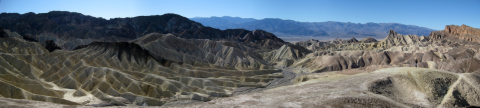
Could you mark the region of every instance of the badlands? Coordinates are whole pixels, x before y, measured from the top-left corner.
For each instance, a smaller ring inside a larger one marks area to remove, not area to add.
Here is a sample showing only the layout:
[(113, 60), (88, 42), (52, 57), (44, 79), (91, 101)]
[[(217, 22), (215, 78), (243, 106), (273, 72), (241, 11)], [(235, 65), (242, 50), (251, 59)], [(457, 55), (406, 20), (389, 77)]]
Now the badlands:
[(178, 107), (350, 107), (461, 107), (480, 106), (480, 30), (466, 25), (447, 25), (443, 31), (432, 31), (429, 36), (403, 35), (390, 30), (384, 40), (377, 40), (373, 38), (325, 41), (313, 40), (290, 43), (284, 41), (271, 33), (261, 30), (228, 29), (222, 30), (204, 26), (179, 15), (171, 14), (107, 20), (98, 19), (77, 13), (51, 11), (43, 14), (1, 14), (0, 21), (3, 27), (0, 31), (0, 107), (95, 107), (99, 106), (132, 107), (145, 106)]

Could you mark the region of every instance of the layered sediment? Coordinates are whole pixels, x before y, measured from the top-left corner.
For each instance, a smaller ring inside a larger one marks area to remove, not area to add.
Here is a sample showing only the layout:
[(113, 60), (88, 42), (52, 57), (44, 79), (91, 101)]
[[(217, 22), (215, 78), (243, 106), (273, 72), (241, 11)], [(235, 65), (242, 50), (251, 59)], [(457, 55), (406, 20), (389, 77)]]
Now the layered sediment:
[(41, 42), (32, 42), (14, 38), (0, 38), (3, 44), (0, 56), (2, 77), (0, 81), (3, 90), (0, 90), (0, 95), (7, 98), (26, 99), (66, 104), (77, 105), (81, 104), (97, 106), (108, 105), (141, 105), (158, 106), (174, 100), (187, 100), (208, 101), (215, 97), (231, 96), (233, 89), (241, 87), (265, 87), (267, 82), (284, 76), (278, 70), (271, 68), (269, 64), (254, 54), (250, 54), (251, 50), (239, 44), (230, 44), (226, 42), (217, 42), (206, 40), (187, 40), (167, 35), (154, 41), (138, 40), (140, 44), (125, 42), (94, 42), (88, 45), (77, 48), (73, 51), (57, 50), (50, 52), (42, 46)]
[[(477, 39), (480, 35), (475, 29), (467, 26), (447, 26), (445, 30), (434, 32), (429, 36), (403, 35), (391, 30), (385, 39), (378, 41), (372, 38), (358, 40), (354, 38), (346, 40), (338, 39), (327, 41), (310, 40), (290, 44), (272, 34), (262, 30), (251, 31), (240, 29), (220, 30), (208, 27), (174, 14), (168, 14), (160, 16), (146, 16), (105, 21), (101, 19), (91, 18), (81, 23), (66, 19), (41, 19), (46, 17), (53, 18), (65, 18), (61, 15), (76, 17), (83, 15), (61, 12), (53, 12), (46, 14), (28, 14), (0, 18), (18, 21), (38, 21), (50, 26), (39, 26), (37, 31), (31, 31), (28, 25), (23, 23), (13, 27), (11, 22), (3, 22), (7, 26), (15, 30), (0, 29), (0, 103), (0, 107), (16, 107), (14, 103), (23, 102), (17, 107), (29, 107), (33, 106), (44, 107), (109, 106), (148, 106), (187, 107), (364, 107), (464, 107), (480, 105), (479, 87), (480, 79), (480, 45)], [(57, 103), (50, 106), (40, 102), (32, 102), (31, 100)], [(55, 17), (47, 15), (63, 14)], [(72, 30), (59, 29), (68, 27)], [(59, 32), (51, 32), (55, 28)], [(99, 25), (89, 25), (106, 22)]]

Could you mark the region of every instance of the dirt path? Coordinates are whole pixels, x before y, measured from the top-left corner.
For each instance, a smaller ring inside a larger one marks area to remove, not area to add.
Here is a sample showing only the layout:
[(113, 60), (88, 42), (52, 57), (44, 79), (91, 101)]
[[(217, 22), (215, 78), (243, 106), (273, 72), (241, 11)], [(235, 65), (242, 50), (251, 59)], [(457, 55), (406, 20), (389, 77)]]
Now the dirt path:
[(282, 78), (278, 78), (274, 80), (269, 82), (265, 88), (246, 87), (238, 88), (234, 91), (233, 95), (237, 95), (249, 93), (255, 92), (262, 91), (269, 89), (270, 89), (282, 86), (293, 85), (294, 83), (295, 82), (291, 81), (299, 76), (298, 74), (293, 72), (294, 70), (295, 69), (290, 67), (287, 67), (283, 68), (278, 68), (282, 70), (282, 74), (285, 76)]

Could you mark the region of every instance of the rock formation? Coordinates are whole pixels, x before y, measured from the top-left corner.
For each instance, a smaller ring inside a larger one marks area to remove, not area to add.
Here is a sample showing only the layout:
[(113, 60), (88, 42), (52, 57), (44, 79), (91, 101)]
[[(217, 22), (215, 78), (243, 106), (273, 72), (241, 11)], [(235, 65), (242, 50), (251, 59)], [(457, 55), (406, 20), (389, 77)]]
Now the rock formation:
[(333, 44), (329, 41), (322, 41), (311, 39), (307, 41), (302, 41), (294, 43), (295, 45), (299, 45), (306, 48), (310, 50), (316, 50), (322, 47), (324, 47), (328, 45), (329, 45)]
[[(132, 43), (126, 42), (94, 42), (88, 45), (79, 47), (72, 51), (61, 50), (50, 52), (42, 46), (42, 42), (31, 42), (16, 38), (0, 38), (1, 47), (0, 52), (0, 68), (2, 76), (0, 80), (0, 95), (7, 98), (26, 99), (76, 105), (83, 104), (95, 106), (102, 102), (108, 105), (125, 105), (129, 104), (157, 106), (173, 100), (190, 100), (207, 101), (215, 97), (222, 97), (231, 95), (233, 89), (241, 87), (264, 87), (268, 81), (282, 77), (278, 70), (274, 69), (256, 53), (251, 49), (235, 42), (218, 42), (200, 39), (182, 39), (172, 35), (151, 34), (141, 39), (136, 40)], [(155, 37), (158, 40), (150, 40)]]
[(415, 44), (427, 41), (429, 40), (429, 38), (424, 36), (409, 35), (405, 35), (397, 34), (395, 31), (391, 30), (390, 30), (387, 37), (383, 40), (378, 43), (379, 47), (387, 48), (389, 47), (401, 45)]
[(306, 77), (301, 77), (297, 80), (302, 82), (291, 86), (280, 87), (272, 90), (213, 100), (206, 103), (200, 103), (185, 105), (181, 105), (178, 107), (274, 107), (459, 107), (480, 106), (478, 99), (480, 90), (477, 89), (479, 82), (478, 77), (480, 77), (480, 73), (459, 74), (441, 70), (406, 67), (402, 68), (390, 68), (369, 72), (358, 70), (340, 71), (312, 74)]
[[(429, 37), (410, 35), (405, 35), (397, 34), (395, 31), (391, 30), (388, 36), (383, 40), (379, 42), (369, 43), (355, 43), (331, 45), (320, 48), (316, 51), (293, 63), (292, 67), (307, 68), (311, 70), (309, 72), (317, 73), (320, 72), (337, 71), (358, 68), (365, 69), (383, 65), (387, 66), (406, 67), (420, 67), (446, 70), (451, 72), (466, 73), (480, 71), (478, 67), (471, 66), (480, 63), (479, 59), (475, 59), (474, 55), (478, 53), (480, 49), (474, 47), (480, 45), (477, 43), (473, 43), (463, 40), (456, 40), (452, 39), (448, 40), (443, 39), (429, 40)], [(447, 40), (450, 43), (446, 43)]]
[(339, 39), (338, 38), (330, 42), (333, 44), (338, 44), (353, 43), (358, 42), (358, 40), (354, 38), (347, 40), (345, 40)]
[(379, 42), (377, 40), (371, 37), (366, 37), (368, 38), (365, 38), (361, 40), (359, 41), (365, 43)]
[(265, 60), (275, 63), (278, 65), (285, 67), (287, 67), (293, 64), (295, 61), (305, 57), (308, 54), (312, 52), (309, 50), (299, 45), (295, 45), (289, 44), (287, 45), (285, 45), (278, 49), (270, 52), (266, 52), (262, 55)]
[(318, 50), (323, 47), (335, 45), (342, 44), (352, 43), (356, 43), (360, 42), (358, 40), (354, 38), (348, 40), (338, 39), (337, 37), (337, 39), (330, 41), (321, 41), (310, 39), (312, 40), (304, 41), (296, 42), (295, 45), (299, 45), (306, 48), (310, 50)]
[(443, 31), (432, 31), (429, 36), (434, 39), (440, 39), (444, 38), (451, 37), (468, 41), (479, 42), (480, 42), (480, 37), (477, 36), (480, 36), (480, 29), (472, 28), (474, 27), (467, 26), (464, 24), (460, 26), (452, 25), (447, 25)]

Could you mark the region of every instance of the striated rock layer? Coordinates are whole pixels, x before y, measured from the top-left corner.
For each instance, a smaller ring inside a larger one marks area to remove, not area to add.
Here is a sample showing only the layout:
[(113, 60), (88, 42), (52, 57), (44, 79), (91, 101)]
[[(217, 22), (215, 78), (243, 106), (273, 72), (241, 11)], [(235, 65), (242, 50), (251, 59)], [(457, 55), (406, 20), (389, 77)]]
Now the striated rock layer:
[(368, 43), (354, 43), (330, 45), (320, 48), (316, 51), (307, 55), (303, 58), (293, 63), (292, 67), (307, 68), (311, 70), (308, 72), (318, 72), (337, 71), (341, 70), (359, 68), (363, 69), (376, 68), (385, 66), (390, 67), (420, 67), (436, 69), (441, 69), (453, 72), (466, 73), (471, 72), (480, 71), (479, 67), (475, 67), (480, 61), (475, 55), (480, 54), (478, 48), (480, 44), (457, 39), (430, 39), (430, 37), (397, 34), (395, 31), (391, 30), (388, 36), (380, 42)]
[(200, 103), (178, 106), (181, 107), (317, 107), (321, 108), (326, 107), (399, 107), (403, 108), (414, 107), (458, 107), (479, 106), (480, 104), (478, 91), (480, 92), (478, 88), (480, 73), (467, 73), (459, 74), (441, 70), (405, 67), (407, 68), (391, 68), (383, 69), (367, 73), (363, 72), (352, 74), (345, 74), (359, 70), (339, 71), (314, 74), (298, 79), (301, 82), (294, 85), (276, 88), (271, 90), (225, 98), (215, 100), (205, 103)]
[[(0, 53), (0, 89), (0, 96), (8, 98), (36, 100), (56, 103), (76, 105), (80, 104), (97, 106), (108, 105), (142, 105), (157, 106), (176, 100), (188, 100), (207, 101), (215, 97), (221, 97), (230, 96), (235, 88), (244, 87), (265, 87), (267, 83), (275, 78), (279, 78), (283, 76), (278, 70), (274, 69), (256, 53), (251, 49), (235, 42), (189, 39), (182, 39), (169, 34), (165, 35), (159, 34), (151, 34), (147, 37), (133, 41), (136, 43), (122, 42), (94, 42), (88, 45), (79, 47), (72, 51), (58, 50), (50, 52), (39, 42), (31, 42), (16, 38), (0, 38)], [(158, 40), (150, 40), (155, 37)]]

